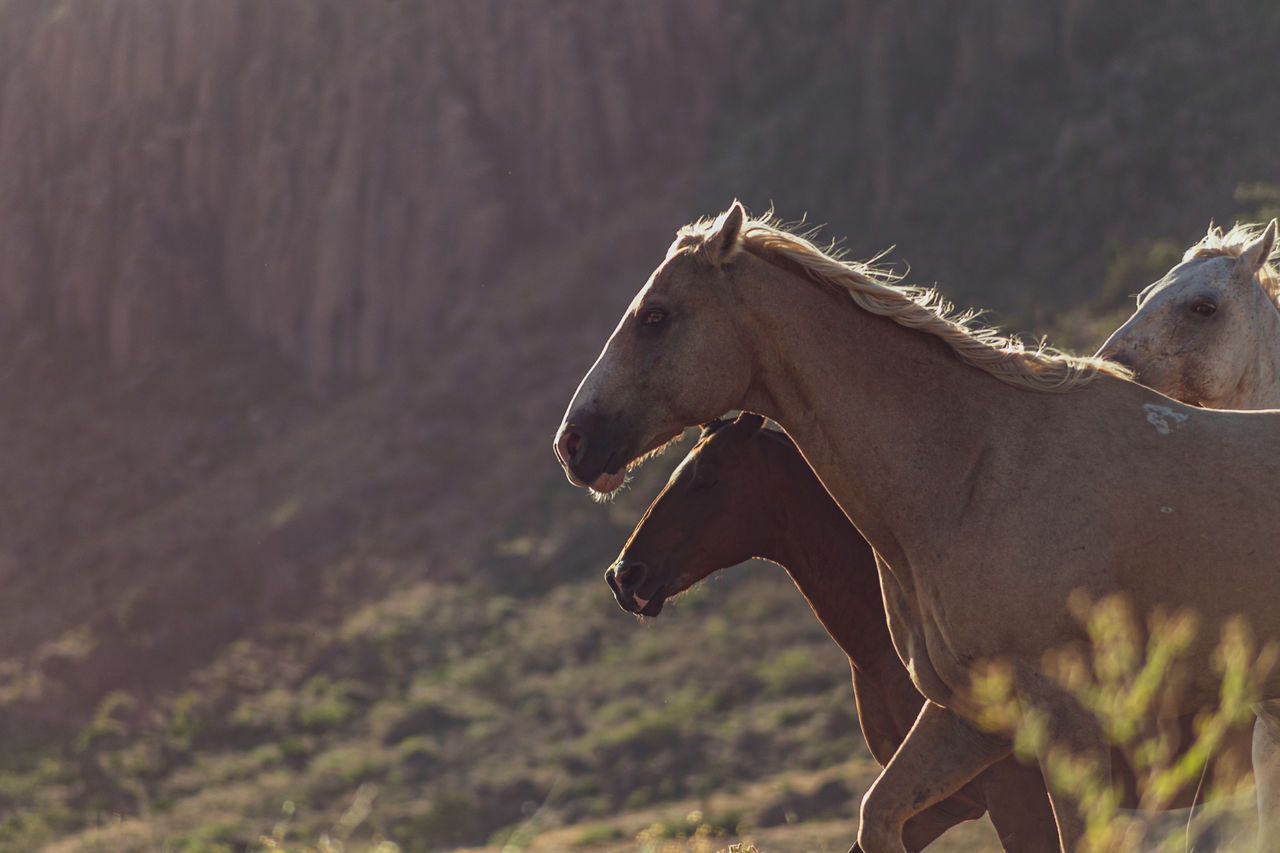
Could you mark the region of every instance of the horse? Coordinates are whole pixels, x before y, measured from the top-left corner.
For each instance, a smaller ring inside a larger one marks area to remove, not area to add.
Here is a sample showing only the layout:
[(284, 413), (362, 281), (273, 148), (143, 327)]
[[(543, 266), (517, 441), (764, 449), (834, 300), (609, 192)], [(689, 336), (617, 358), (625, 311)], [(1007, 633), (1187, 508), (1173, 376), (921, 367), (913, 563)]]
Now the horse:
[[(1141, 383), (1178, 400), (1208, 408), (1235, 409), (1280, 409), (1280, 273), (1274, 262), (1280, 260), (1274, 246), (1255, 271), (1235, 262), (1266, 231), (1259, 226), (1238, 224), (1227, 231), (1211, 225), (1203, 238), (1186, 250), (1180, 262), (1138, 294), (1136, 311), (1104, 343), (1096, 355), (1126, 365)], [(1259, 813), (1280, 814), (1280, 707), (1272, 702), (1259, 704), (1252, 737), (1252, 759)], [(1268, 848), (1280, 846), (1280, 827), (1260, 826), (1260, 841)]]
[[(858, 843), (868, 853), (903, 853), (904, 822), (1010, 753), (1009, 732), (984, 729), (985, 702), (974, 690), (976, 679), (996, 665), (1007, 671), (1019, 706), (1041, 713), (1059, 744), (1087, 766), (1109, 768), (1109, 751), (1098, 721), (1071, 691), (1044, 671), (1045, 655), (1089, 643), (1068, 601), (1123, 596), (1140, 617), (1190, 607), (1209, 628), (1241, 616), (1264, 641), (1280, 637), (1279, 531), (1268, 511), (1280, 503), (1280, 414), (1194, 409), (1131, 381), (1128, 371), (1110, 362), (1029, 348), (950, 312), (933, 292), (905, 287), (871, 265), (845, 262), (781, 227), (751, 219), (736, 201), (723, 215), (685, 227), (625, 313), (571, 400), (552, 444), (570, 482), (606, 494), (622, 484), (627, 470), (690, 427), (737, 408), (771, 418), (787, 429), (817, 476), (875, 551), (892, 643), (927, 702), (892, 760), (863, 798)], [(1165, 711), (1192, 714), (1216, 702), (1218, 685), (1211, 662), (1216, 641), (1201, 630), (1188, 647), (1183, 692)], [(1085, 835), (1080, 799), (1072, 790), (1049, 789), (1062, 849), (1074, 850)], [(1257, 269), (1274, 244), (1274, 227), (1235, 261)], [(1258, 685), (1263, 698), (1280, 697), (1280, 674), (1272, 673)], [(1043, 751), (1036, 760), (1044, 771), (1052, 757)]]
[(1097, 355), (1130, 367), (1139, 382), (1183, 402), (1216, 409), (1280, 409), (1280, 271), (1265, 261), (1254, 271), (1234, 261), (1263, 233), (1258, 226), (1238, 225), (1226, 232), (1212, 226), (1202, 239), (1186, 251), (1181, 262), (1139, 293), (1136, 311), (1104, 342)]
[[(824, 488), (786, 434), (764, 427), (759, 415), (743, 414), (735, 421), (720, 418), (705, 426), (700, 438), (647, 509), (605, 577), (619, 605), (626, 611), (653, 618), (662, 611), (665, 601), (695, 585), (711, 573), (758, 556), (786, 569), (826, 630), (849, 658), (860, 727), (873, 758), (884, 767), (900, 744), (924, 701), (895, 652), (889, 634), (872, 550)], [(979, 818), (987, 810), (1006, 851), (1059, 850), (1057, 834), (1040, 771), (1006, 758), (982, 773), (955, 795), (907, 821), (903, 841), (909, 850), (919, 850), (956, 823)], [(1118, 805), (1129, 810), (1141, 807), (1133, 772), (1120, 754), (1112, 754), (1126, 793)], [(1192, 807), (1201, 787), (1196, 784), (1168, 800), (1167, 809)], [(1193, 719), (1180, 719), (1179, 743), (1191, 743)], [(1248, 732), (1243, 730), (1243, 761), (1235, 754), (1226, 771), (1248, 763)]]
[[(759, 556), (785, 568), (825, 628), (849, 659), (859, 725), (872, 757), (882, 766), (889, 763), (925, 703), (892, 646), (873, 553), (784, 433), (763, 427), (759, 415), (743, 414), (735, 421), (720, 419), (705, 426), (702, 436), (643, 515), (606, 577), (622, 609), (651, 617), (659, 615), (665, 601), (718, 570)], [(957, 823), (978, 819), (987, 811), (1006, 851), (1058, 851), (1058, 836), (1040, 770), (1008, 757), (996, 763), (952, 795), (909, 819), (903, 831), (905, 848), (917, 852)]]

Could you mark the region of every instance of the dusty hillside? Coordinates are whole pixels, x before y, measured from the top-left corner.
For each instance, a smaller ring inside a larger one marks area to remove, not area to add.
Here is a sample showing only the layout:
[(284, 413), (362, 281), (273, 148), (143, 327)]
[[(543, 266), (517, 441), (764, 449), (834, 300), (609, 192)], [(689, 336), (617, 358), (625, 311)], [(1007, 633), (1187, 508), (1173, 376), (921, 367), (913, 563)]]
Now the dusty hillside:
[[(0, 1), (0, 420), (0, 578), (6, 583), (0, 633), (0, 848), (28, 850), (61, 837), (71, 850), (120, 816), (147, 839), (179, 832), (194, 849), (244, 849), (295, 800), (306, 833), (331, 824), (363, 782), (379, 784), (386, 807), (368, 825), (412, 850), (442, 847), (425, 834), (464, 802), (472, 819), (446, 843), (480, 843), (555, 797), (550, 821), (612, 818), (633, 807), (797, 768), (829, 768), (846, 759), (851, 739), (841, 666), (779, 575), (735, 599), (721, 621), (679, 623), (700, 644), (639, 627), (614, 611), (598, 575), (661, 476), (661, 463), (615, 506), (597, 507), (566, 485), (550, 454), (550, 435), (574, 386), (678, 225), (742, 197), (754, 210), (825, 223), (856, 257), (896, 244), (916, 279), (1087, 348), (1135, 290), (1209, 222), (1259, 215), (1277, 202), (1280, 93), (1272, 54), (1280, 19), (1268, 4), (1127, 6), (1080, 0), (1048, 4), (883, 2), (631, 4), (201, 0)], [(810, 679), (788, 699), (772, 681), (803, 660)], [(662, 659), (664, 682), (645, 679), (644, 666)], [(683, 658), (705, 645), (723, 658)]]

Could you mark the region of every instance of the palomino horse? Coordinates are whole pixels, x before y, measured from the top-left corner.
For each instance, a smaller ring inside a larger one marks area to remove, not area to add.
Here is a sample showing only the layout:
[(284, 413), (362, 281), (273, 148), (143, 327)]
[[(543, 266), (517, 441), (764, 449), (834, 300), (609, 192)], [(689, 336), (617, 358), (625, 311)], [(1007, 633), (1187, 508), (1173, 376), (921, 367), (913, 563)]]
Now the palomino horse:
[[(787, 570), (825, 628), (849, 658), (860, 726), (873, 758), (886, 765), (924, 703), (895, 652), (887, 628), (873, 552), (784, 433), (763, 428), (760, 415), (742, 414), (737, 421), (718, 420), (704, 427), (702, 436), (649, 507), (606, 576), (620, 606), (632, 613), (656, 617), (667, 599), (687, 589), (712, 573), (756, 556), (775, 562)], [(986, 808), (1006, 850), (1059, 850), (1057, 836), (1040, 772), (1007, 758), (983, 772), (957, 794), (909, 820), (903, 832), (907, 849), (916, 851), (956, 823), (979, 817)], [(1123, 755), (1112, 755), (1122, 760), (1115, 769), (1129, 783), (1120, 806), (1133, 809), (1142, 805)], [(1248, 765), (1248, 731), (1242, 730), (1227, 771)], [(1196, 781), (1165, 805), (1174, 809), (1194, 804), (1200, 787)], [(1192, 742), (1193, 719), (1182, 719), (1182, 743)]]
[[(973, 693), (974, 677), (994, 663), (1008, 668), (1019, 703), (1044, 715), (1059, 744), (1100, 769), (1110, 760), (1098, 721), (1072, 693), (1042, 671), (1046, 653), (1088, 642), (1067, 601), (1078, 591), (1094, 601), (1123, 593), (1139, 616), (1191, 606), (1204, 626), (1187, 651), (1185, 690), (1167, 712), (1192, 713), (1216, 702), (1218, 685), (1211, 662), (1217, 626), (1241, 614), (1261, 639), (1280, 638), (1280, 527), (1272, 522), (1280, 503), (1280, 414), (1207, 411), (1183, 405), (1128, 380), (1106, 362), (1030, 350), (944, 314), (930, 294), (901, 288), (871, 268), (837, 261), (802, 238), (747, 217), (737, 203), (715, 221), (685, 228), (631, 305), (571, 401), (554, 446), (572, 482), (606, 493), (622, 483), (626, 468), (692, 426), (737, 407), (782, 423), (828, 490), (875, 550), (892, 640), (927, 702), (898, 751), (863, 800), (858, 842), (867, 853), (902, 852), (905, 821), (1009, 753), (1008, 732), (988, 733), (975, 724), (985, 705)], [(1079, 801), (1057, 789), (1050, 794), (1064, 850), (1075, 850), (1084, 830)], [(1280, 673), (1261, 685), (1265, 698), (1280, 697)]]
[[(758, 556), (784, 567), (833, 639), (849, 658), (860, 729), (873, 757), (884, 767), (901, 744), (924, 703), (895, 651), (888, 631), (873, 551), (833, 501), (789, 438), (777, 431), (763, 428), (761, 416), (743, 413), (736, 421), (719, 420), (704, 428), (703, 435), (650, 506), (606, 576), (620, 605), (629, 611), (655, 617), (666, 600), (718, 570)], [(917, 852), (953, 825), (989, 814), (1006, 851), (1059, 851), (1052, 813), (1040, 771), (1005, 757), (954, 794), (912, 817), (903, 828), (906, 849)]]
[[(1214, 227), (1185, 252), (1181, 262), (1139, 294), (1137, 311), (1105, 342), (1097, 355), (1120, 362), (1133, 370), (1137, 381), (1179, 400), (1213, 409), (1280, 409), (1280, 273), (1270, 261), (1276, 260), (1275, 220), (1264, 229), (1240, 224), (1226, 232)], [(1252, 759), (1260, 814), (1280, 815), (1280, 708), (1275, 701), (1258, 705), (1258, 718), (1253, 728)], [(1280, 848), (1280, 828), (1270, 822), (1260, 827), (1259, 844), (1265, 849)], [(1238, 263), (1242, 254), (1254, 259), (1253, 264)]]

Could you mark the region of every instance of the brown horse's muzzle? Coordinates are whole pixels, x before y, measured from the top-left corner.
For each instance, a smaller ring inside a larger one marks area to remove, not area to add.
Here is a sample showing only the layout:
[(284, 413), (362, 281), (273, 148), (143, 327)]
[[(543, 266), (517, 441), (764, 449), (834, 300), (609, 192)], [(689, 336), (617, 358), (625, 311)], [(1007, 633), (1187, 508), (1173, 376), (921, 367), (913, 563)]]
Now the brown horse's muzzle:
[(620, 607), (629, 612), (648, 617), (657, 617), (664, 606), (667, 595), (665, 590), (660, 589), (650, 592), (648, 596), (642, 596), (640, 592), (650, 578), (649, 567), (644, 562), (620, 560), (606, 570), (605, 577)]

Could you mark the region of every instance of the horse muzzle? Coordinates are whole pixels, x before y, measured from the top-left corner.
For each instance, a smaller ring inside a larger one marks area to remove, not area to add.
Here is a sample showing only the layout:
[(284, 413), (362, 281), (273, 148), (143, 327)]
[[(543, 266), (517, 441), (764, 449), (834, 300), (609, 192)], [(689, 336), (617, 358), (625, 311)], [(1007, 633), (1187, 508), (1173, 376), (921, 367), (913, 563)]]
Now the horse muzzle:
[(602, 416), (588, 415), (563, 422), (557, 433), (554, 444), (555, 453), (570, 482), (577, 486), (606, 494), (620, 487), (625, 479), (625, 468), (630, 459), (618, 452), (619, 442), (610, 438), (610, 425)]
[(662, 589), (651, 592), (649, 597), (642, 597), (638, 592), (650, 575), (648, 567), (644, 562), (620, 560), (606, 570), (605, 577), (620, 607), (628, 612), (647, 617), (657, 617), (661, 611), (667, 597), (666, 592)]

